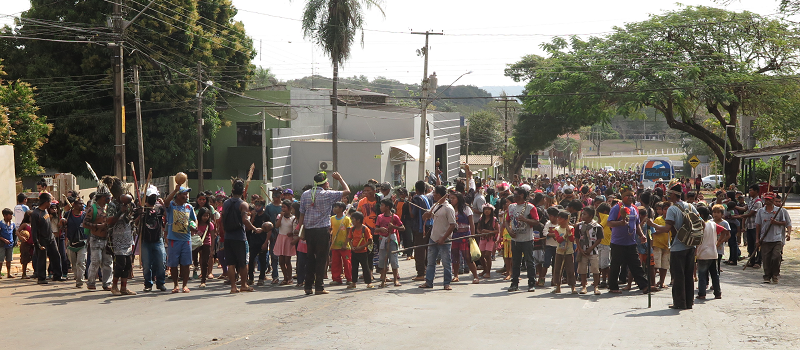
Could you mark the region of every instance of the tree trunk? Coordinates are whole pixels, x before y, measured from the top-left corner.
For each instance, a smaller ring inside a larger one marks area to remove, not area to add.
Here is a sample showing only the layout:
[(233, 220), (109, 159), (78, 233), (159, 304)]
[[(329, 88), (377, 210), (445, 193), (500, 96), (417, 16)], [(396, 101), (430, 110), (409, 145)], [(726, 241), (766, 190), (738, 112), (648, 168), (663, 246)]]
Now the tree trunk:
[[(509, 172), (513, 178), (513, 174), (519, 174), (525, 160), (525, 156), (520, 152), (516, 153), (518, 154), (515, 154), (510, 164), (508, 164)], [(506, 161), (504, 158), (504, 162)]]
[(338, 64), (334, 59), (333, 66), (332, 97), (333, 102), (332, 105), (332, 153), (333, 171), (336, 172), (338, 171), (338, 118), (337, 114), (338, 100)]

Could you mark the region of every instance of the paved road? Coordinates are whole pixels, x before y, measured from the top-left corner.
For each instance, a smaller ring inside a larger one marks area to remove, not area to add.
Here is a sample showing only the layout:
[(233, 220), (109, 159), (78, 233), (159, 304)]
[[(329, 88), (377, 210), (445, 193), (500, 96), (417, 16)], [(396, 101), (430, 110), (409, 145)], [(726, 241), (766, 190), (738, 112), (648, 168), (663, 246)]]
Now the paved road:
[[(800, 306), (797, 302), (800, 283), (800, 243), (793, 239), (787, 246), (786, 268), (780, 285), (762, 285), (759, 271), (725, 267), (722, 276), (723, 299), (696, 303), (694, 309), (680, 312), (666, 309), (671, 300), (669, 290), (653, 294), (652, 308), (647, 309), (647, 297), (631, 291), (620, 296), (551, 294), (551, 288), (542, 288), (533, 293), (504, 291), (508, 284), (494, 278), (479, 285), (456, 283), (453, 291), (442, 291), (438, 274), (437, 289), (420, 291), (408, 278), (413, 270), (413, 261), (400, 261), (403, 286), (371, 290), (346, 290), (343, 286), (329, 287), (331, 294), (323, 296), (306, 296), (296, 287), (262, 287), (253, 293), (230, 295), (220, 281), (213, 281), (206, 290), (196, 289), (198, 282), (191, 282), (192, 292), (188, 294), (147, 293), (131, 297), (115, 297), (108, 293), (74, 289), (72, 283), (53, 283), (43, 287), (17, 279), (0, 281), (1, 324), (6, 333), (2, 348), (38, 348), (84, 349), (96, 343), (116, 349), (149, 348), (153, 349), (332, 348), (413, 348), (610, 349), (692, 348), (697, 349), (787, 349), (800, 347)], [(136, 291), (141, 290), (141, 279), (136, 279)]]

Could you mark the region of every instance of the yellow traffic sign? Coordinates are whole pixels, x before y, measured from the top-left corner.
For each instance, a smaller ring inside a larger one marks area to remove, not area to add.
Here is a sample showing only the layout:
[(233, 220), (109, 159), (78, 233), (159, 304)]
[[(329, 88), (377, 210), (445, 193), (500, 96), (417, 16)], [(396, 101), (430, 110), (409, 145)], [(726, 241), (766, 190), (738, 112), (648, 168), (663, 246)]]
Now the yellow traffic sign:
[(688, 161), (688, 163), (693, 167), (691, 168), (695, 168), (700, 164), (700, 160), (696, 157), (698, 156), (694, 155)]

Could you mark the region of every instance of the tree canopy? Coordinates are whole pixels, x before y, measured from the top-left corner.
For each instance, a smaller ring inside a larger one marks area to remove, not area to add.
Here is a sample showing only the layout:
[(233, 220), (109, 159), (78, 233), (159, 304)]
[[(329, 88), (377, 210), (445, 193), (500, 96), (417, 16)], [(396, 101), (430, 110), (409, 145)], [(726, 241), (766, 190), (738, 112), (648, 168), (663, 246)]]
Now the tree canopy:
[[(125, 54), (126, 148), (128, 159), (136, 159), (135, 105), (130, 77), (133, 64), (140, 66), (145, 165), (153, 168), (156, 177), (191, 167), (196, 161), (196, 130), (195, 126), (197, 81), (213, 81), (215, 87), (236, 91), (243, 91), (253, 69), (250, 62), (255, 55), (251, 40), (245, 33), (243, 24), (234, 20), (237, 11), (228, 0), (159, 0), (129, 25), (124, 35)], [(112, 53), (106, 45), (116, 39), (105, 24), (112, 11), (112, 3), (102, 0), (88, 0), (76, 2), (55, 2), (44, 0), (32, 0), (30, 9), (21, 14), (14, 29), (6, 27), (3, 31), (18, 38), (0, 40), (0, 58), (4, 58), (10, 79), (24, 79), (36, 87), (36, 97), (40, 104), (41, 112), (51, 118), (54, 128), (49, 141), (39, 152), (42, 165), (62, 171), (88, 175), (83, 161), (89, 161), (99, 174), (110, 173), (113, 168), (114, 122), (112, 76)], [(204, 133), (207, 140), (213, 138), (221, 122), (215, 108), (216, 99), (220, 97), (215, 89), (208, 89), (203, 96)], [(123, 7), (123, 19), (130, 20), (145, 7), (145, 3), (125, 1)], [(52, 38), (93, 42), (52, 42)], [(24, 37), (42, 38), (46, 40), (28, 40)], [(198, 62), (202, 65), (201, 73), (196, 70)]]
[[(615, 114), (630, 115), (646, 107), (653, 107), (664, 117), (671, 128), (683, 131), (705, 142), (725, 167), (727, 179), (735, 179), (740, 160), (724, 155), (725, 142), (729, 142), (729, 150), (740, 150), (742, 146), (734, 129), (724, 126), (737, 124), (742, 113), (757, 113), (755, 104), (750, 104), (754, 97), (770, 92), (765, 87), (793, 80), (798, 64), (796, 53), (800, 47), (800, 36), (796, 27), (785, 21), (763, 17), (749, 12), (734, 12), (713, 8), (692, 6), (654, 16), (645, 21), (626, 24), (605, 37), (577, 38), (556, 38), (543, 46), (549, 57), (529, 56), (508, 67), (506, 74), (516, 79), (529, 80), (526, 89), (525, 108), (533, 114), (560, 115), (569, 123), (580, 126), (604, 120)], [(724, 137), (705, 126), (703, 121), (711, 117), (722, 130), (728, 130)]]
[(44, 117), (37, 115), (38, 109), (34, 99), (34, 89), (27, 83), (20, 81), (6, 81), (1, 78), (5, 75), (0, 64), (0, 145), (14, 145), (14, 152), (15, 172), (18, 176), (35, 175), (41, 172), (42, 168), (39, 164), (36, 153), (47, 140), (48, 135), (52, 129), (52, 125), (47, 123)]

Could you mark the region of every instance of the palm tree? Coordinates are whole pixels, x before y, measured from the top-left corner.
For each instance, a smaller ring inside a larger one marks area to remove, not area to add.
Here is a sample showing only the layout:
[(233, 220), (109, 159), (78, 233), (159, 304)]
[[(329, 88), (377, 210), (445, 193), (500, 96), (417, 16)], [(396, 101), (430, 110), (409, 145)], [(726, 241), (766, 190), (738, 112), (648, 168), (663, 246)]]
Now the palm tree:
[(361, 43), (363, 47), (363, 8), (375, 7), (385, 16), (380, 4), (381, 0), (308, 0), (303, 13), (302, 25), (304, 36), (313, 38), (331, 59), (333, 67), (332, 126), (332, 135), (333, 171), (338, 171), (338, 125), (337, 121), (338, 87), (338, 68), (350, 55), (351, 50), (357, 31), (362, 30), (361, 37)]

